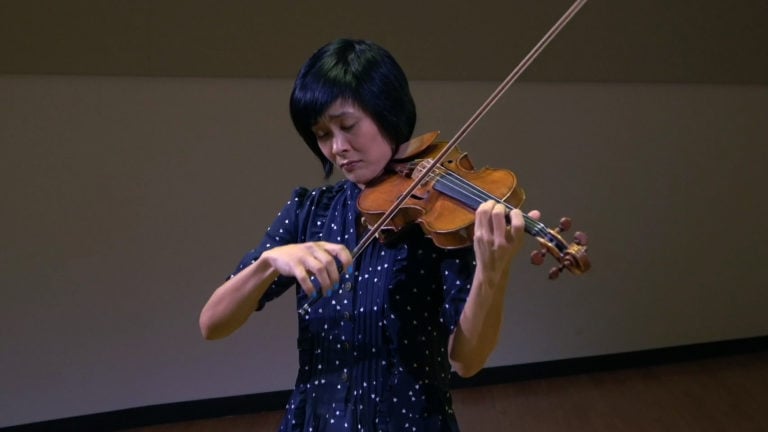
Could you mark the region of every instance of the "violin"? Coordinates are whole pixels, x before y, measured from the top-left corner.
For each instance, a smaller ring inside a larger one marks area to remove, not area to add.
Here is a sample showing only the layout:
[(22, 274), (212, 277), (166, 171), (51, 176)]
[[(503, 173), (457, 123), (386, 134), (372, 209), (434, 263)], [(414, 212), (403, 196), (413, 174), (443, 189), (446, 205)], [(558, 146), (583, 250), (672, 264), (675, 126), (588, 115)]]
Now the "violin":
[[(474, 222), (474, 212), (484, 201), (493, 200), (503, 205), (510, 211), (515, 208), (519, 208), (525, 199), (525, 193), (517, 183), (517, 176), (509, 170), (492, 168), (475, 169), (467, 154), (454, 147), (437, 167), (425, 174), (427, 179), (419, 183), (397, 210), (379, 230), (378, 236), (381, 241), (390, 241), (404, 228), (414, 223), (419, 224), (424, 232), (437, 246), (449, 249), (472, 245)], [(415, 138), (402, 146), (389, 165), (391, 173), (366, 186), (358, 197), (358, 207), (367, 225), (372, 227), (380, 223), (395, 197), (403, 196), (416, 177), (423, 175), (437, 154), (447, 146), (447, 142), (435, 142), (439, 132), (431, 132)], [(542, 264), (547, 254), (554, 256), (559, 264), (549, 270), (549, 279), (555, 279), (566, 269), (575, 274), (581, 274), (587, 271), (591, 266), (587, 256), (587, 236), (581, 232), (576, 232), (572, 243), (567, 243), (560, 234), (571, 228), (570, 218), (562, 218), (558, 227), (551, 229), (524, 214), (525, 231), (536, 238), (542, 247), (531, 254), (531, 263), (538, 265)]]
[[(390, 164), (390, 169), (397, 174), (385, 176), (374, 184), (366, 186), (359, 197), (358, 206), (370, 228), (351, 253), (354, 261), (375, 237), (385, 241), (406, 226), (417, 222), (439, 247), (453, 248), (471, 245), (475, 209), (489, 199), (505, 205), (510, 210), (520, 206), (526, 197), (515, 176), (511, 171), (487, 168), (475, 170), (467, 155), (456, 148), (459, 142), (517, 79), (543, 49), (588, 0), (576, 0), (573, 4), (461, 128), (448, 143), (435, 142), (437, 132), (428, 133), (401, 145)], [(526, 232), (536, 237), (541, 247), (530, 255), (532, 264), (541, 264), (548, 254), (554, 256), (558, 264), (549, 271), (549, 279), (555, 279), (566, 269), (575, 274), (585, 273), (591, 267), (586, 254), (587, 236), (577, 231), (570, 245), (560, 235), (571, 227), (571, 219), (563, 218), (557, 228), (550, 229), (524, 214)], [(304, 317), (319, 298), (317, 288), (314, 296), (297, 312)], [(313, 285), (318, 281), (312, 277)]]

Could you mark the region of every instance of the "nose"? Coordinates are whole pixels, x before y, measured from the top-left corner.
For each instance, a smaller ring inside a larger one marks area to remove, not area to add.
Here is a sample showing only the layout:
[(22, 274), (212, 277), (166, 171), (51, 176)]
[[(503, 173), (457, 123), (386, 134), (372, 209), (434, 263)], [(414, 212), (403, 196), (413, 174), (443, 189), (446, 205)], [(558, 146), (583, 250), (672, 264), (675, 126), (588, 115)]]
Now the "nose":
[(346, 138), (341, 134), (335, 134), (332, 141), (332, 146), (331, 150), (334, 155), (338, 155), (343, 153), (349, 150), (349, 144)]

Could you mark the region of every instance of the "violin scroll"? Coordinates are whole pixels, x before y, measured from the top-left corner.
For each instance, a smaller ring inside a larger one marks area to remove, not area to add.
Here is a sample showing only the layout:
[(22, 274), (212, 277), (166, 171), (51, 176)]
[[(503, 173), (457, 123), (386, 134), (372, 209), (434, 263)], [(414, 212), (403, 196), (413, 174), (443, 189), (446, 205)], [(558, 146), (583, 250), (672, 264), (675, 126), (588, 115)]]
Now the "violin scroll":
[(575, 274), (581, 274), (589, 270), (591, 266), (586, 253), (587, 249), (588, 238), (586, 234), (582, 232), (575, 232), (574, 239), (569, 245), (560, 234), (570, 229), (571, 225), (571, 219), (565, 217), (560, 220), (558, 227), (551, 229), (546, 229), (546, 232), (539, 231), (534, 234), (542, 248), (531, 252), (531, 263), (535, 265), (542, 265), (547, 254), (552, 255), (558, 261), (558, 265), (551, 268), (548, 275), (550, 279), (557, 279), (562, 272), (566, 269)]

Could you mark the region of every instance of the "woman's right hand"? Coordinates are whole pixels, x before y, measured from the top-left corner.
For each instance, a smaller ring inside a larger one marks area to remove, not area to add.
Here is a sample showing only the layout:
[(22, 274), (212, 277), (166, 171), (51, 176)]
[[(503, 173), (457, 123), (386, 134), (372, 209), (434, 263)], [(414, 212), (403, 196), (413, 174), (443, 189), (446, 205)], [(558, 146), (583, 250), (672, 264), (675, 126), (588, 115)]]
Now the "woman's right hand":
[(349, 251), (344, 245), (320, 241), (287, 245), (274, 248), (264, 252), (261, 257), (268, 262), (280, 275), (294, 277), (308, 296), (313, 296), (316, 290), (310, 278), (314, 276), (319, 283), (323, 296), (332, 289), (340, 280), (339, 266), (337, 260), (341, 265), (342, 270), (352, 266), (352, 257)]

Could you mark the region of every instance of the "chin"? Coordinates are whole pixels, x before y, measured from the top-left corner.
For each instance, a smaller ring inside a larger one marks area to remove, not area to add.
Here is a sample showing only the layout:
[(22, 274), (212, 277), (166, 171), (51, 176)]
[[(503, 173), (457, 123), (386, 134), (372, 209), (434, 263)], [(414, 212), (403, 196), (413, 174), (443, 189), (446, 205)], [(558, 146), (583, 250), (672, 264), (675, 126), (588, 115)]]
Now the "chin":
[(353, 175), (345, 175), (346, 179), (361, 186), (362, 186), (368, 183), (372, 180), (369, 176), (357, 175), (351, 174)]

